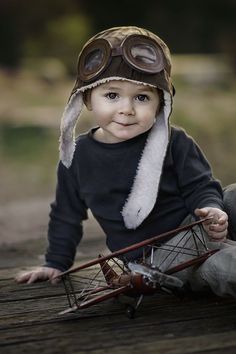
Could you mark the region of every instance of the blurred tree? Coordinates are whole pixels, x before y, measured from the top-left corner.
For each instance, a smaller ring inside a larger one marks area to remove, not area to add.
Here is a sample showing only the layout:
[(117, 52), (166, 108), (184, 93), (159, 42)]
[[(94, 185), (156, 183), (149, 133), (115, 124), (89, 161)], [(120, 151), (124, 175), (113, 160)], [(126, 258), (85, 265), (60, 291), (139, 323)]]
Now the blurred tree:
[(9, 1), (3, 0), (0, 4), (0, 41), (1, 45), (0, 56), (0, 65), (7, 67), (14, 67), (18, 65), (20, 58), (22, 54), (21, 46), (22, 38), (22, 33), (19, 19), (15, 14), (11, 16), (10, 7), (13, 5), (14, 1), (10, 0)]
[[(12, 68), (17, 67), (20, 63), (22, 58), (25, 54), (30, 55), (49, 55), (62, 56), (63, 61), (68, 53), (69, 54), (72, 46), (74, 46), (73, 53), (78, 51), (79, 44), (85, 40), (86, 32), (89, 37), (89, 22), (84, 18), (81, 10), (80, 1), (74, 0), (42, 0), (38, 3), (31, 0), (0, 0), (0, 41), (1, 45), (0, 56), (0, 65), (5, 67)], [(75, 41), (77, 36), (78, 42)], [(67, 63), (68, 59), (64, 62)]]
[(73, 15), (64, 15), (51, 20), (47, 23), (43, 32), (38, 35), (36, 40), (34, 35), (26, 40), (25, 51), (25, 56), (54, 57), (59, 58), (65, 65), (69, 73), (74, 73), (76, 69), (75, 63), (78, 53), (85, 41), (91, 34), (90, 30), (91, 26), (89, 20), (85, 16), (78, 14)]
[(170, 0), (166, 0), (164, 3), (159, 1), (153, 3), (149, 10), (148, 17), (151, 27), (158, 32), (161, 30), (173, 51), (179, 53), (209, 53), (220, 52), (223, 50), (222, 43), (222, 39), (225, 40), (230, 36), (233, 28), (235, 29), (235, 18), (234, 14), (236, 9), (236, 2), (233, 0), (199, 0), (195, 2), (190, 2), (187, 0), (183, 0), (176, 2)]
[(135, 25), (147, 28), (158, 34), (167, 42), (170, 47), (172, 52), (179, 53), (208, 53), (225, 52), (235, 57), (235, 70), (236, 68), (236, 52), (235, 45), (236, 37), (235, 26), (236, 0), (200, 0), (196, 1), (182, 0), (175, 1), (171, 0), (160, 1), (156, 0), (150, 0), (145, 3), (143, 0), (121, 0), (115, 4), (109, 0), (91, 1), (83, 0), (83, 7), (92, 18), (95, 30), (99, 31), (108, 27), (123, 25)]
[(106, 28), (119, 25), (136, 25), (147, 28), (159, 34), (169, 45), (172, 51), (176, 53), (184, 53), (188, 52), (199, 53), (227, 52), (233, 57), (236, 64), (235, 41), (235, 20), (236, 0), (200, 0), (193, 2), (186, 0), (175, 1), (171, 0), (160, 1), (156, 0), (150, 0), (145, 3), (143, 0), (120, 0), (115, 3), (109, 0), (94, 1), (90, 0), (43, 0), (36, 2), (29, 0), (0, 0), (0, 41), (1, 45), (0, 58), (0, 65), (9, 66), (18, 66), (26, 48), (27, 53), (42, 55), (45, 50), (51, 55), (60, 56), (70, 68), (69, 56), (78, 51), (80, 44), (89, 34), (89, 28), (92, 32), (90, 24), (93, 24), (93, 33)]

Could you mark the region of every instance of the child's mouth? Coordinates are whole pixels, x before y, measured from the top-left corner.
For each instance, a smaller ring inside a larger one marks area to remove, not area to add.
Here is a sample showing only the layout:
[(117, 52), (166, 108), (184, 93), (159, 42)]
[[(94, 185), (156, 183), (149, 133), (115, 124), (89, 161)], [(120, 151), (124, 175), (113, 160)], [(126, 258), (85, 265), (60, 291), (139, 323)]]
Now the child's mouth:
[(115, 122), (118, 124), (125, 127), (134, 125), (136, 123), (131, 123), (127, 124), (125, 123)]

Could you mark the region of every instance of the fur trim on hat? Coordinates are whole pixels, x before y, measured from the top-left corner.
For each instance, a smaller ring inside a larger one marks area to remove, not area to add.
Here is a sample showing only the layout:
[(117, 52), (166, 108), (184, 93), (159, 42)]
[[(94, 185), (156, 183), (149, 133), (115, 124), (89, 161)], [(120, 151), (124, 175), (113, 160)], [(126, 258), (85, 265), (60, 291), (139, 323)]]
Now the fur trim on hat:
[(135, 179), (130, 193), (122, 211), (122, 213), (126, 227), (130, 229), (136, 229), (144, 220), (148, 216), (155, 204), (157, 197), (161, 175), (162, 174), (163, 164), (169, 140), (169, 118), (172, 108), (172, 101), (171, 96), (168, 92), (164, 92), (164, 108), (158, 115), (156, 121), (149, 134), (138, 167)]
[(61, 124), (61, 129), (60, 144), (59, 148), (60, 152), (60, 159), (65, 166), (69, 168), (72, 162), (73, 157), (75, 149), (75, 133), (74, 133), (77, 120), (81, 113), (83, 108), (83, 100), (82, 95), (75, 92), (71, 97), (66, 107), (62, 117)]

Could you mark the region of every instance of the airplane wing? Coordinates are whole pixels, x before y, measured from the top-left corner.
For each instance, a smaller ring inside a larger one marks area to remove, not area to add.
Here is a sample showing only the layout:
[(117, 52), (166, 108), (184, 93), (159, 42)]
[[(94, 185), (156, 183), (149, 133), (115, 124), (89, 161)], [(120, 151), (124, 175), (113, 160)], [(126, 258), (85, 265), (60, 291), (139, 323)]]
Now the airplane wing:
[(212, 218), (206, 218), (189, 224), (161, 234), (150, 238), (140, 242), (114, 252), (109, 254), (108, 255), (96, 258), (90, 261), (68, 270), (56, 277), (62, 277), (68, 274), (71, 274), (82, 270), (83, 269), (88, 268), (95, 265), (100, 263), (101, 261), (105, 261), (111, 259), (118, 258), (123, 255), (124, 255), (129, 252), (132, 251), (157, 243), (165, 242), (165, 241), (183, 231), (189, 231), (193, 230), (195, 226), (201, 226), (204, 221)]

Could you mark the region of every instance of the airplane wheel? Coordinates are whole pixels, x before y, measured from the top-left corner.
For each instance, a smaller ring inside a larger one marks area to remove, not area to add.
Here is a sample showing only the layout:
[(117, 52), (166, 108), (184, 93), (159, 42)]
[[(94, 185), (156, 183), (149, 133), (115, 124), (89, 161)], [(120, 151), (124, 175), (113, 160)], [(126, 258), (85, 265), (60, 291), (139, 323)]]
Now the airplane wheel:
[(129, 305), (128, 305), (126, 309), (126, 311), (128, 318), (133, 319), (135, 316), (135, 308), (133, 306)]

